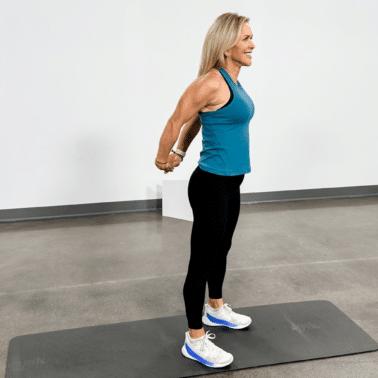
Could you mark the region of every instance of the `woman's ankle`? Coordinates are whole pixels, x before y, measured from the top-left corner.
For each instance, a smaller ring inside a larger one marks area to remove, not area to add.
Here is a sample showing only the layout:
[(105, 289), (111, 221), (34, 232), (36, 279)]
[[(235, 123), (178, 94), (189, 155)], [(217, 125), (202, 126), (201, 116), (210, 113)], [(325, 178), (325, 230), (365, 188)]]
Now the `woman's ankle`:
[(196, 329), (189, 329), (189, 334), (192, 339), (200, 338), (204, 336), (205, 334), (204, 330), (203, 328), (198, 330)]

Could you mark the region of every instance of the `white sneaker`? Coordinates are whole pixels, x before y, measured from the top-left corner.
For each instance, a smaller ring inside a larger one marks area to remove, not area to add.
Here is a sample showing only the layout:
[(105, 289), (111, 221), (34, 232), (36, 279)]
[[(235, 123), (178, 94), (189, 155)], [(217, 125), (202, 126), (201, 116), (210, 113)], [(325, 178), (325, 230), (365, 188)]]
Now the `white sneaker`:
[(189, 330), (185, 334), (185, 343), (182, 349), (182, 354), (186, 357), (190, 359), (198, 361), (203, 364), (210, 367), (214, 368), (218, 368), (226, 366), (232, 363), (234, 359), (233, 355), (216, 346), (210, 339), (215, 339), (216, 335), (214, 334), (208, 334), (209, 331), (202, 337), (198, 339), (192, 339), (189, 334)]

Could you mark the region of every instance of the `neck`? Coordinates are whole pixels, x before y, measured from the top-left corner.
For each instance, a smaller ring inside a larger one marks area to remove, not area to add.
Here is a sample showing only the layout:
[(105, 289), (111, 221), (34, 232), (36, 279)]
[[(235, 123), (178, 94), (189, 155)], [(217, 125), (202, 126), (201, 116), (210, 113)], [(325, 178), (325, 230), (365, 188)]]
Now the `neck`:
[(226, 60), (226, 63), (224, 67), (223, 67), (228, 73), (234, 82), (236, 85), (237, 83), (237, 81), (240, 70), (241, 65), (237, 65), (229, 64)]

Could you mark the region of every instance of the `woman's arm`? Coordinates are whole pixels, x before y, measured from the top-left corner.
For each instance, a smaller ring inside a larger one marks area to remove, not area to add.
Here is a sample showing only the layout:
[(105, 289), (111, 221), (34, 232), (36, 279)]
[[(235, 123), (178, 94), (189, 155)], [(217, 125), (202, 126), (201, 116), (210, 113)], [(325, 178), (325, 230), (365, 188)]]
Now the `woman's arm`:
[[(198, 112), (203, 108), (213, 101), (219, 88), (219, 80), (208, 74), (201, 78), (197, 78), (185, 91), (180, 99), (176, 108), (173, 114), (170, 118), (163, 132), (159, 142), (159, 148), (156, 161), (163, 163), (165, 163), (173, 146), (176, 142), (180, 134), (180, 132), (184, 124), (191, 124), (183, 135), (182, 137), (185, 143), (189, 146), (189, 131), (196, 123), (197, 116), (199, 120)], [(194, 139), (193, 133), (191, 130), (190, 133), (193, 137), (190, 142)], [(198, 129), (197, 134), (200, 128), (196, 125)]]
[(180, 135), (179, 141), (177, 145), (177, 148), (182, 151), (185, 152), (187, 151), (191, 143), (194, 139), (200, 130), (202, 126), (198, 113), (197, 112), (197, 116), (196, 116), (191, 120), (185, 124)]

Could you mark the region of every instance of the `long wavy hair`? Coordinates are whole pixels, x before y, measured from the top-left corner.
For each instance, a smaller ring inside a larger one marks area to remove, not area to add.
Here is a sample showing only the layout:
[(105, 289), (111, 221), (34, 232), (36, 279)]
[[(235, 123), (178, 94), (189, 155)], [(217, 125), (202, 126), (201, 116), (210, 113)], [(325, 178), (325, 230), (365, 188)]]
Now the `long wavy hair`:
[(240, 16), (236, 13), (224, 13), (216, 18), (216, 19), (207, 32), (203, 45), (200, 66), (197, 78), (206, 74), (213, 68), (219, 69), (224, 67), (225, 61), (224, 52), (233, 47), (236, 43), (242, 27), (245, 22), (249, 22), (250, 18), (244, 16)]

